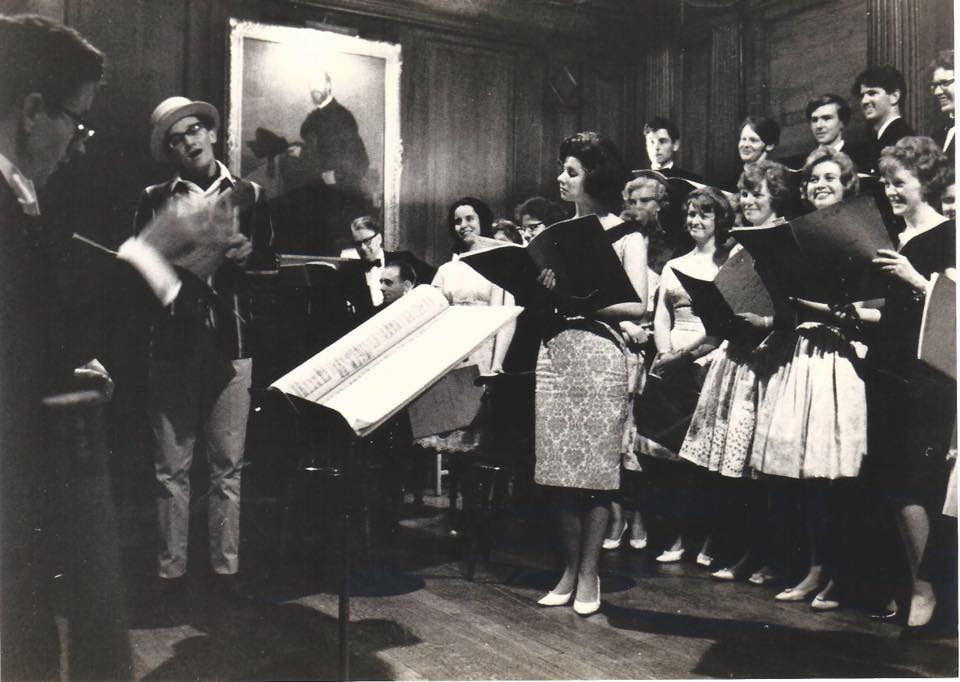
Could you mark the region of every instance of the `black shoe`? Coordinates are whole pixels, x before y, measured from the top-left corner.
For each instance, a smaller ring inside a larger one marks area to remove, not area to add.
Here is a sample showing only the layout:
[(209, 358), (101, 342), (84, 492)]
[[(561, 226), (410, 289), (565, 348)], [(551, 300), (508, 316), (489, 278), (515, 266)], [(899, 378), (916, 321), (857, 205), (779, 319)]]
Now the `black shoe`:
[(232, 603), (240, 605), (253, 603), (254, 599), (244, 588), (238, 574), (214, 574), (211, 579), (212, 592), (219, 598)]

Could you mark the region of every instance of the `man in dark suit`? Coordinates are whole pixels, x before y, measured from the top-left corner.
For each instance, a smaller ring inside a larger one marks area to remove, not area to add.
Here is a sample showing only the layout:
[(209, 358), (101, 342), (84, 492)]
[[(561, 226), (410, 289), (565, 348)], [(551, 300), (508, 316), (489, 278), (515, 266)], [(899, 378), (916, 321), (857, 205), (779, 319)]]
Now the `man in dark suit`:
[[(0, 676), (4, 679), (58, 679), (58, 638), (48, 597), (53, 585), (40, 549), (46, 534), (45, 496), (55, 464), (45, 457), (42, 397), (49, 392), (70, 387), (70, 368), (99, 356), (105, 363), (106, 334), (113, 324), (129, 324), (134, 310), (148, 308), (154, 313), (195, 289), (190, 275), (171, 266), (174, 257), (187, 259), (199, 267), (217, 261), (236, 243), (227, 224), (209, 213), (167, 213), (120, 247), (117, 255), (103, 255), (95, 270), (74, 273), (75, 260), (54, 258), (69, 250), (71, 226), (49, 224), (36, 194), (61, 163), (83, 152), (93, 133), (85, 121), (103, 74), (104, 55), (72, 29), (37, 16), (0, 16), (0, 195), (0, 230), (5, 248), (0, 253), (0, 423), (0, 532), (3, 541), (0, 562)], [(68, 311), (81, 322), (86, 333), (81, 337), (65, 337), (61, 325), (54, 331), (49, 318)], [(93, 297), (84, 301), (73, 287), (58, 288), (53, 280), (73, 274), (77, 283), (87, 281)], [(110, 381), (97, 365), (88, 366), (106, 388)]]
[(703, 183), (703, 178), (696, 174), (680, 168), (676, 165), (675, 160), (680, 148), (680, 135), (678, 127), (671, 121), (658, 115), (646, 122), (644, 126), (644, 133), (647, 153), (651, 169), (659, 171), (668, 178), (680, 178), (696, 182)]
[(864, 163), (867, 167), (860, 170), (863, 172), (877, 174), (880, 153), (883, 148), (893, 146), (903, 137), (914, 135), (914, 130), (901, 118), (900, 104), (906, 92), (906, 85), (902, 74), (892, 66), (870, 67), (858, 75), (853, 86), (853, 95), (859, 99), (863, 114), (873, 133)]
[[(851, 116), (851, 110), (847, 101), (839, 95), (828, 93), (815, 98), (807, 104), (805, 112), (813, 136), (818, 145), (817, 149), (830, 147), (837, 151), (842, 151), (850, 157), (856, 165), (858, 170), (862, 170), (867, 160), (862, 150), (850, 144), (845, 137), (846, 127), (849, 123)], [(802, 169), (806, 156), (796, 163), (788, 164), (791, 168)]]
[(931, 92), (937, 100), (939, 108), (945, 119), (943, 129), (937, 132), (932, 136), (948, 157), (952, 165), (955, 159), (955, 147), (954, 143), (955, 133), (954, 92), (954, 50), (941, 50), (931, 64), (932, 76), (929, 86)]
[(212, 205), (228, 192), (243, 199), (236, 220), (242, 242), (227, 254), (227, 259), (215, 269), (193, 271), (211, 287), (206, 294), (189, 303), (203, 323), (196, 333), (198, 342), (186, 348), (182, 346), (183, 326), (174, 314), (154, 324), (151, 341), (148, 387), (148, 413), (155, 444), (155, 471), (159, 492), (157, 502), (161, 541), (157, 568), (162, 589), (172, 596), (183, 592), (186, 577), (190, 507), (190, 473), (197, 439), (203, 443), (210, 473), (210, 491), (207, 495), (210, 562), (214, 589), (226, 597), (242, 597), (238, 582), (241, 475), (252, 380), (252, 360), (249, 353), (250, 291), (243, 271), (277, 267), (271, 250), (272, 228), (266, 201), (259, 186), (234, 176), (213, 154), (220, 120), (218, 110), (208, 103), (173, 96), (158, 104), (151, 116), (150, 151), (155, 160), (173, 165), (177, 172), (171, 180), (144, 189), (135, 218), (136, 232), (169, 207)]
[(365, 287), (350, 287), (347, 295), (361, 319), (366, 319), (370, 310), (383, 304), (383, 293), (381, 289), (381, 272), (387, 261), (397, 260), (407, 262), (416, 272), (416, 282), (420, 284), (430, 284), (437, 270), (408, 251), (391, 252), (383, 250), (383, 235), (381, 225), (370, 216), (361, 216), (352, 222), (350, 228), (355, 248), (366, 269)]
[[(678, 167), (674, 160), (680, 149), (680, 131), (673, 122), (665, 118), (657, 116), (646, 122), (644, 128), (646, 148), (651, 170), (657, 171), (667, 178), (703, 183), (703, 177)], [(660, 224), (680, 250), (685, 251), (691, 244), (685, 228), (685, 218), (682, 214), (683, 204), (688, 194), (694, 187), (687, 182), (667, 182), (667, 189), (669, 200), (660, 214)]]

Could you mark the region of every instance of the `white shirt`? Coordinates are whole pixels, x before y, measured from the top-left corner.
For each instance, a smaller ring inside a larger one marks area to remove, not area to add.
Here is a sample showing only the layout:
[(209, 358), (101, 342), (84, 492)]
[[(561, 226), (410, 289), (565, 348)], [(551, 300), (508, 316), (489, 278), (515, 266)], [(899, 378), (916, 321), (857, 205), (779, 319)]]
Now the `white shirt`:
[(31, 216), (39, 216), (40, 212), (37, 195), (33, 181), (22, 173), (14, 163), (0, 153), (0, 173), (17, 198), (25, 214)]
[(666, 170), (672, 168), (674, 166), (672, 159), (664, 164), (660, 164), (654, 161), (651, 162), (651, 169), (659, 171)]

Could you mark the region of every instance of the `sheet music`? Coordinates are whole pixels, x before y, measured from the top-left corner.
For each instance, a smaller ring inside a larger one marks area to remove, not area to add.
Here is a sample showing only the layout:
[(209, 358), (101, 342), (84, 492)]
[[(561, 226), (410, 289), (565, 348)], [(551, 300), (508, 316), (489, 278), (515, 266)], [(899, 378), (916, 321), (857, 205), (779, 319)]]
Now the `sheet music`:
[(523, 309), (515, 306), (451, 306), (429, 321), (415, 333), (408, 336), (338, 386), (321, 400), (315, 402), (339, 412), (358, 435), (366, 435), (420, 394), (506, 324), (518, 316)]
[(315, 403), (320, 403), (321, 399), (341, 383), (350, 379), (361, 368), (407, 337), (418, 332), (428, 321), (450, 306), (447, 299), (438, 289), (428, 285), (421, 285), (331, 345), (273, 383), (270, 387)]

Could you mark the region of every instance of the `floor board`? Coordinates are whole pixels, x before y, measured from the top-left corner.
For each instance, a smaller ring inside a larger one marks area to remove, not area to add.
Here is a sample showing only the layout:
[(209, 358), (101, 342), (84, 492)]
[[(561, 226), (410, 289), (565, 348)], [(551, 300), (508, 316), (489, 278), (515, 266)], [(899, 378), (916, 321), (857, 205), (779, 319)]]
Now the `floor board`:
[[(605, 553), (602, 560), (603, 609), (591, 618), (579, 618), (570, 607), (540, 608), (535, 602), (556, 578), (553, 553), (540, 525), (509, 524), (488, 562), (482, 564), (474, 582), (465, 580), (461, 541), (447, 536), (442, 509), (410, 510), (393, 539), (378, 543), (371, 552), (355, 551), (351, 605), (351, 669), (354, 679), (388, 680), (620, 679), (957, 676), (958, 639), (913, 642), (901, 640), (896, 625), (873, 622), (856, 609), (817, 614), (804, 603), (785, 604), (772, 600), (779, 587), (717, 582), (693, 562), (659, 566), (647, 552), (626, 548)], [(131, 580), (131, 635), (137, 679), (334, 679), (337, 672), (337, 566), (335, 550), (323, 545), (295, 556), (284, 555), (267, 520), (278, 516), (267, 512), (245, 519), (244, 567), (260, 600), (251, 606), (228, 606), (211, 597), (202, 576), (192, 576), (186, 598), (177, 604), (155, 603), (149, 596), (149, 542), (127, 542), (124, 549)], [(142, 518), (142, 535), (150, 522)], [(254, 507), (269, 511), (268, 502)]]

